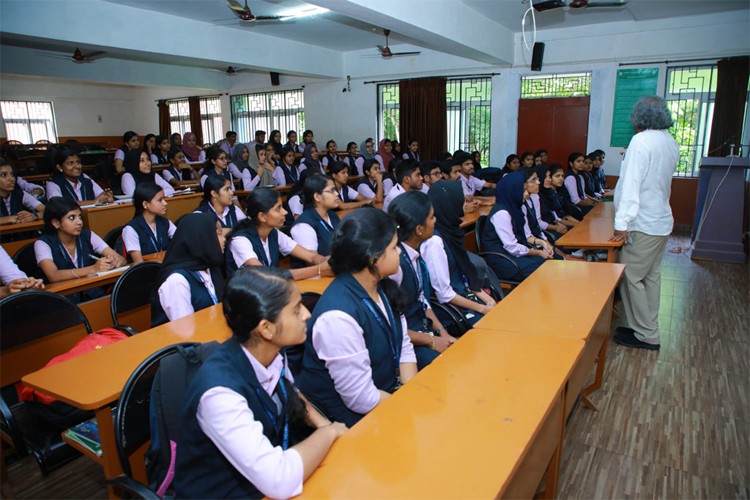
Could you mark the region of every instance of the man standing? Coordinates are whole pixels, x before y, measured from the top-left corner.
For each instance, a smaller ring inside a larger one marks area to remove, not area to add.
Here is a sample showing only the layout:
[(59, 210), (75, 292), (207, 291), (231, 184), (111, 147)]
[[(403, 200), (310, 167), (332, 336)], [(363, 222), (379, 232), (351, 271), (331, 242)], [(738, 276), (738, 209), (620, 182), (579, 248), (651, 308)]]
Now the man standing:
[(679, 158), (679, 147), (667, 130), (673, 125), (670, 111), (661, 97), (647, 96), (639, 99), (630, 117), (636, 133), (631, 140), (621, 168), (620, 177), (614, 193), (615, 215), (613, 241), (625, 240), (620, 259), (626, 266), (620, 289), (627, 326), (618, 327), (614, 339), (616, 343), (627, 347), (658, 350), (660, 346), (658, 319), (660, 296), (660, 266), (664, 250), (673, 227), (673, 217), (669, 202), (672, 177)]

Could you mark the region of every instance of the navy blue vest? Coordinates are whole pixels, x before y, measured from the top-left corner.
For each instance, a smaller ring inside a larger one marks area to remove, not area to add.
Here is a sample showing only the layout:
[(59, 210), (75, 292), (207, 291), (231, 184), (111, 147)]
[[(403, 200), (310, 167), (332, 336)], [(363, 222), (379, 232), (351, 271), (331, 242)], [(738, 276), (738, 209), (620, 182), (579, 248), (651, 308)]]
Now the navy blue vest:
[[(180, 415), (174, 484), (177, 498), (264, 498), (263, 494), (238, 471), (234, 467), (199, 427), (196, 412), (201, 396), (212, 387), (225, 387), (239, 394), (245, 399), (256, 420), (262, 425), (264, 434), (275, 447), (283, 443), (283, 430), (287, 412), (287, 401), (278, 389), (277, 393), (282, 404), (281, 411), (270, 416), (268, 410), (276, 412), (277, 406), (273, 399), (265, 392), (258, 381), (252, 366), (237, 340), (231, 338), (217, 348), (197, 372), (187, 391)], [(295, 389), (282, 379), (288, 393)]]
[(82, 228), (81, 234), (76, 238), (76, 261), (75, 265), (69, 254), (56, 234), (45, 234), (39, 237), (39, 240), (43, 241), (51, 248), (53, 261), (59, 270), (67, 269), (82, 268), (90, 266), (94, 264), (94, 259), (90, 256), (95, 253), (91, 241), (91, 231)]
[(576, 188), (578, 196), (582, 200), (586, 198), (585, 185), (585, 177), (581, 174), (576, 174), (572, 169), (566, 174), (565, 178), (572, 176), (575, 178), (576, 184)]
[[(449, 246), (444, 241), (443, 245), (446, 255), (449, 267), (450, 285), (456, 293), (463, 296), (467, 296), (467, 282)], [(441, 236), (438, 230), (434, 230), (434, 235)]]
[(203, 200), (199, 205), (196, 210), (201, 212), (210, 214), (214, 216), (216, 220), (220, 223), (223, 228), (232, 228), (236, 225), (238, 221), (236, 213), (237, 208), (235, 205), (231, 205), (227, 214), (225, 218), (226, 222), (222, 221), (221, 219), (210, 205), (209, 201)]
[[(505, 249), (501, 239), (490, 219), (499, 211), (499, 206), (495, 205), (488, 214), (482, 236), (482, 249), (487, 252), (502, 253), (511, 256)], [(525, 240), (518, 242), (525, 245)]]
[(7, 216), (14, 215), (22, 211), (26, 210), (23, 204), (24, 193), (18, 185), (16, 185), (9, 195), (10, 203), (10, 213), (4, 199), (0, 201), (0, 215)]
[(73, 201), (77, 201), (92, 200), (96, 198), (93, 188), (93, 182), (92, 180), (81, 175), (78, 179), (78, 181), (81, 185), (81, 193), (82, 199), (78, 198), (76, 193), (66, 178), (62, 175), (55, 175), (50, 180), (59, 186), (63, 198)]
[(402, 271), (402, 278), (400, 287), (404, 294), (408, 305), (404, 313), (407, 323), (407, 327), (412, 330), (419, 331), (425, 330), (429, 325), (426, 324), (427, 320), (424, 303), (419, 298), (421, 289), (420, 282), (424, 283), (423, 287), (426, 288), (424, 295), (428, 301), (432, 292), (429, 280), (429, 275), (425, 264), (423, 269), (421, 281), (418, 277), (411, 262), (403, 243), (398, 243), (401, 247), (400, 262), (400, 267)]
[(273, 229), (268, 237), (268, 243), (271, 259), (269, 262), (260, 237), (255, 227), (251, 226), (246, 229), (235, 233), (226, 245), (225, 256), (227, 277), (231, 277), (239, 268), (237, 265), (231, 252), (231, 246), (234, 240), (238, 238), (245, 238), (249, 240), (258, 259), (264, 266), (273, 267), (278, 267), (280, 255), (278, 240), (278, 230)]
[(534, 208), (533, 203), (530, 199), (528, 200), (524, 200), (524, 204), (527, 210), (526, 215), (526, 219), (530, 230), (535, 237), (541, 239), (545, 239), (542, 235), (542, 231), (537, 218), (536, 210)]
[(564, 198), (561, 192), (567, 192), (566, 188), (562, 187), (560, 190), (548, 189), (541, 193), (540, 198), (540, 205), (542, 212), (542, 219), (551, 224), (557, 223), (553, 214), (553, 211), (560, 219), (564, 218), (566, 214), (564, 206), (565, 202)]
[(167, 250), (170, 241), (169, 234), (169, 220), (164, 217), (156, 216), (156, 238), (148, 224), (142, 216), (137, 216), (130, 221), (127, 225), (134, 229), (138, 235), (142, 255), (147, 255)]
[(282, 160), (279, 165), (284, 175), (286, 184), (290, 186), (296, 184), (299, 179), (299, 174), (295, 166), (288, 167)]
[(170, 162), (168, 158), (168, 154), (164, 154), (159, 150), (157, 150), (152, 153), (157, 159), (157, 165), (170, 165)]
[[(190, 288), (190, 296), (192, 308), (195, 312), (214, 305), (214, 301), (200, 278), (197, 271), (182, 269), (174, 271), (186, 279)], [(169, 319), (163, 309), (159, 300), (158, 291), (154, 289), (151, 303), (152, 327), (167, 323)]]
[[(399, 364), (403, 334), (400, 318), (385, 319), (378, 305), (374, 303), (351, 274), (337, 276), (319, 299), (308, 322), (308, 331), (303, 358), (303, 363), (298, 385), (307, 398), (315, 403), (332, 420), (345, 423), (349, 428), (364, 416), (348, 409), (337, 392), (323, 361), (319, 358), (312, 344), (312, 329), (318, 317), (325, 312), (335, 310), (343, 312), (352, 317), (363, 330), (364, 339), (369, 355), (374, 385), (380, 390), (391, 392), (396, 389), (398, 380), (396, 374)], [(381, 299), (389, 310), (388, 301), (381, 292)]]
[(377, 194), (377, 183), (371, 184), (369, 181), (369, 177), (365, 176), (358, 184), (357, 187), (358, 187), (363, 184), (367, 186), (372, 190), (375, 195)]
[[(295, 221), (295, 225), (303, 223), (307, 224), (312, 227), (316, 234), (318, 244), (317, 253), (323, 256), (329, 256), (331, 253), (331, 244), (334, 233), (341, 220), (335, 212), (329, 210), (328, 215), (331, 225), (324, 221), (314, 208), (306, 208), (303, 212)], [(292, 259), (292, 268), (300, 268), (309, 265), (297, 259)]]

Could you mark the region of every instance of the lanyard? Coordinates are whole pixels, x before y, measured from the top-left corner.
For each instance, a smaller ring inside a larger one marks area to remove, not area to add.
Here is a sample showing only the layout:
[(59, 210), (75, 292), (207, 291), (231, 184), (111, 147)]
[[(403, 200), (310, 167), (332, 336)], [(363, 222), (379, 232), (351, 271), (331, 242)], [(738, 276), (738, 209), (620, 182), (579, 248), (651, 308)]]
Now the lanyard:
[(209, 295), (214, 305), (218, 303), (218, 299), (214, 292), (207, 286), (208, 284), (207, 282), (199, 272), (194, 270), (189, 272), (196, 278), (203, 283), (204, 287)]
[(84, 186), (81, 181), (77, 182), (81, 185), (81, 197), (79, 198), (74, 188), (73, 188), (68, 180), (64, 178), (62, 182), (63, 188), (71, 195), (73, 200), (78, 201), (83, 200), (84, 190)]
[(155, 238), (154, 233), (146, 223), (148, 229), (148, 233), (149, 239), (154, 248), (155, 252), (159, 252), (163, 250), (162, 247), (162, 239), (158, 238), (158, 227), (157, 225), (156, 236)]
[(72, 257), (60, 240), (60, 246), (63, 252), (63, 257), (67, 256), (68, 262), (74, 266), (72, 267), (79, 269), (85, 267), (83, 252), (82, 243), (79, 242), (80, 238), (76, 238), (76, 258), (74, 262)]
[(368, 297), (363, 298), (363, 301), (382, 329), (386, 333), (386, 337), (392, 357), (394, 371), (397, 383), (397, 387), (401, 385), (400, 373), (399, 354), (396, 344), (396, 339), (398, 331), (396, 325), (396, 321), (391, 308), (386, 298), (381, 292), (379, 294), (387, 312), (390, 323), (390, 328), (385, 322), (382, 312), (372, 299)]
[[(278, 394), (279, 388), (283, 396), (281, 411), (284, 417), (284, 425), (282, 443), (282, 449), (285, 450), (289, 448), (289, 423), (288, 414), (286, 407), (288, 400), (287, 392), (284, 381), (285, 369), (283, 367), (277, 388), (274, 393)], [(278, 434), (277, 414), (270, 409), (266, 404), (259, 388), (255, 387), (256, 394), (261, 405), (264, 411), (273, 424), (275, 430)]]
[(319, 221), (320, 224), (325, 228), (328, 233), (332, 233), (334, 230), (332, 226), (321, 217)]

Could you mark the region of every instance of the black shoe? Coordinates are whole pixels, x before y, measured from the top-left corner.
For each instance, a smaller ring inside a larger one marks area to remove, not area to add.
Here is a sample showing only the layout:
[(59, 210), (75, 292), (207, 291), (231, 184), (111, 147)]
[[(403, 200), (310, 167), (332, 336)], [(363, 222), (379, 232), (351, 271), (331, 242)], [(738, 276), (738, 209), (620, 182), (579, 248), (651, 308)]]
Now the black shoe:
[(633, 334), (624, 333), (618, 332), (614, 335), (613, 339), (615, 343), (626, 347), (635, 348), (645, 349), (650, 350), (654, 350), (658, 351), (660, 348), (660, 344), (650, 344), (642, 341), (636, 338)]
[(625, 326), (621, 326), (616, 328), (616, 332), (617, 334), (633, 336), (634, 337), (635, 330), (629, 327)]

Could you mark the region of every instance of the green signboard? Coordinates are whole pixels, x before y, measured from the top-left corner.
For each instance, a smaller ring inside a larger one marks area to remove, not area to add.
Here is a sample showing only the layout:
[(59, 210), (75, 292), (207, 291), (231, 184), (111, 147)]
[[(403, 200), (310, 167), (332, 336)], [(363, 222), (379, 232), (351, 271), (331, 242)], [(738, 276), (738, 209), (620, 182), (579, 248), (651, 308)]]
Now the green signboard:
[(616, 86), (610, 147), (627, 147), (635, 132), (630, 121), (630, 115), (635, 104), (643, 95), (656, 95), (659, 68), (641, 68), (637, 69), (618, 69)]

